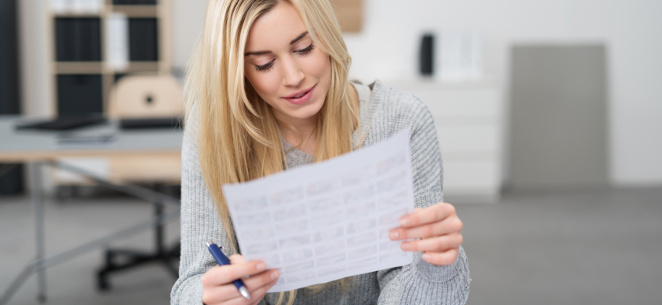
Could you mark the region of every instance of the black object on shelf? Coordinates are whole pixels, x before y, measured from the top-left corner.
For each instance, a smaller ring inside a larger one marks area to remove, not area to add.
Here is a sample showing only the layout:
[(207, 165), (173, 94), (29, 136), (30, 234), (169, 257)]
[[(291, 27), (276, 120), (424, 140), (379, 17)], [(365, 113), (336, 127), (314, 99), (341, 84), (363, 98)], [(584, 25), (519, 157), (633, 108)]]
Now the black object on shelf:
[(129, 18), (129, 57), (130, 61), (159, 61), (158, 46), (158, 20), (155, 18)]
[(14, 127), (18, 130), (28, 129), (47, 130), (55, 130), (57, 131), (68, 130), (100, 124), (107, 121), (102, 114), (86, 114), (82, 115), (78, 115), (60, 116), (55, 119), (32, 121), (19, 123)]
[(100, 18), (79, 18), (59, 17), (55, 19), (56, 61), (101, 61), (101, 43), (100, 22)]
[(164, 117), (162, 118), (126, 118), (120, 120), (120, 129), (152, 129), (154, 128), (159, 129), (182, 129), (181, 119), (177, 117)]
[(113, 5), (155, 5), (157, 4), (157, 0), (113, 0)]
[(421, 75), (429, 76), (433, 75), (434, 71), (434, 36), (431, 34), (424, 34), (421, 41), (419, 61), (419, 71)]
[(63, 116), (75, 114), (103, 113), (102, 90), (102, 80), (101, 75), (93, 74), (78, 74), (70, 75), (57, 75), (57, 87), (58, 115)]

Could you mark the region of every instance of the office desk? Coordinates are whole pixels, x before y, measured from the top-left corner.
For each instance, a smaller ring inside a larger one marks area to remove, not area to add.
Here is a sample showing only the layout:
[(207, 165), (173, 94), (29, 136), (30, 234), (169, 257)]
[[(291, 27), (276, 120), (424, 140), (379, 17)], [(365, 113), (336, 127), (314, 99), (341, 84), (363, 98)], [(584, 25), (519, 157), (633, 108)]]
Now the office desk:
[[(124, 130), (118, 129), (118, 122), (112, 121), (103, 124), (67, 131), (15, 130), (15, 124), (27, 120), (18, 116), (0, 115), (0, 162), (26, 162), (30, 164), (31, 173), (30, 178), (31, 182), (30, 195), (34, 210), (36, 239), (36, 256), (23, 270), (0, 297), (0, 304), (6, 304), (14, 293), (33, 272), (38, 274), (38, 299), (43, 302), (46, 298), (45, 269), (68, 260), (74, 257), (122, 238), (164, 223), (179, 216), (179, 199), (149, 189), (134, 185), (118, 185), (75, 167), (57, 162), (57, 158), (68, 157), (103, 157), (144, 155), (148, 156), (161, 155), (165, 156), (180, 155), (183, 131), (176, 129)], [(171, 204), (177, 206), (176, 212), (153, 217), (147, 221), (64, 252), (46, 258), (44, 246), (42, 176), (41, 169), (43, 165), (53, 166), (79, 174), (103, 186), (115, 189), (158, 205)]]
[[(143, 154), (147, 155), (164, 154), (179, 154), (181, 149), (182, 131), (175, 129), (155, 129), (119, 130), (117, 121), (112, 121), (98, 125), (67, 131), (15, 130), (14, 125), (27, 119), (16, 116), (0, 115), (0, 162), (18, 162), (51, 160), (63, 157), (86, 157)], [(57, 144), (57, 138), (67, 134), (74, 134), (84, 137), (111, 135), (115, 139), (105, 144)]]

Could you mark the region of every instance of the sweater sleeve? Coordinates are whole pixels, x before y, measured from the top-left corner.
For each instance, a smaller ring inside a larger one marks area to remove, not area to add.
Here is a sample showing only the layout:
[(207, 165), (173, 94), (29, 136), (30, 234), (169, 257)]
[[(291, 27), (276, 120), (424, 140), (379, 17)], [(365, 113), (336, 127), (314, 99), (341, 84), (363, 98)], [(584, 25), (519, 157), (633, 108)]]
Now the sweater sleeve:
[(201, 278), (204, 273), (216, 264), (207, 249), (206, 244), (211, 240), (226, 249), (232, 249), (229, 238), (222, 228), (213, 198), (207, 189), (201, 173), (197, 150), (197, 127), (195, 122), (188, 122), (184, 136), (182, 150), (181, 212), (181, 250), (179, 276), (171, 291), (171, 304), (202, 304), (202, 287)]
[[(381, 290), (378, 304), (465, 304), (468, 297), (470, 280), (469, 276), (468, 263), (464, 250), (461, 246), (459, 258), (452, 264), (447, 266), (436, 266), (423, 261), (421, 252), (414, 253), (414, 259), (412, 263), (406, 266), (378, 271), (377, 276)], [(424, 104), (417, 99), (410, 95), (400, 94), (397, 98), (401, 100), (394, 104), (398, 107), (404, 107), (407, 111), (397, 111), (405, 115), (395, 121), (406, 122), (399, 126), (410, 126), (411, 135), (410, 140), (412, 159), (412, 173), (414, 181), (414, 187), (415, 207), (420, 208), (428, 207), (443, 200), (443, 169), (440, 149), (432, 115)]]

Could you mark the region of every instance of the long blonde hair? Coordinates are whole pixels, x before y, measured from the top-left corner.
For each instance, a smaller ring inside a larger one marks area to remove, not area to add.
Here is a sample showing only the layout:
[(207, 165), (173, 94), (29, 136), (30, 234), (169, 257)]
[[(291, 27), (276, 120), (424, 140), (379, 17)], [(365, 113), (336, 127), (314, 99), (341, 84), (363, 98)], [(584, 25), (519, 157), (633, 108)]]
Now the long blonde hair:
[(255, 20), (273, 8), (280, 1), (289, 1), (298, 12), (316, 46), (329, 55), (331, 66), (331, 81), (324, 105), (319, 112), (317, 126), (315, 130), (317, 139), (314, 157), (315, 161), (330, 159), (353, 150), (352, 135), (359, 122), (358, 104), (351, 92), (351, 85), (348, 80), (348, 73), (351, 61), (332, 7), (328, 0), (208, 0), (202, 34), (188, 70), (185, 88), (187, 103), (186, 119), (187, 126), (198, 125), (198, 150), (201, 169), (205, 182), (216, 203), (218, 213), (228, 235), (234, 241), (234, 232), (222, 189), (222, 184), (243, 182), (283, 171), (284, 155), (278, 132), (278, 124), (269, 105), (261, 99), (244, 77), (244, 52), (248, 33)]

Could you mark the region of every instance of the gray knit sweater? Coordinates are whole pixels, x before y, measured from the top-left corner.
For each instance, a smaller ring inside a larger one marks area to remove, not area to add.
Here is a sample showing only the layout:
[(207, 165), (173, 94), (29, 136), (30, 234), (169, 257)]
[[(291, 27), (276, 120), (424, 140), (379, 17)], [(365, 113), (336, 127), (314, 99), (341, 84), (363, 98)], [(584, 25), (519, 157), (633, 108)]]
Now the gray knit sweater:
[[(314, 293), (304, 288), (298, 291), (295, 304), (405, 304), (409, 305), (428, 304), (464, 304), (468, 296), (470, 279), (467, 260), (464, 250), (460, 247), (460, 255), (454, 264), (447, 266), (435, 266), (422, 261), (420, 252), (414, 255), (414, 260), (410, 265), (354, 276), (349, 282), (349, 287), (344, 289), (337, 285), (328, 285), (321, 291)], [(368, 87), (363, 85), (355, 85), (360, 97), (361, 132), (368, 132), (363, 145), (368, 146), (386, 139), (405, 128), (410, 130), (415, 203), (416, 207), (426, 207), (442, 201), (442, 161), (433, 119), (425, 105), (412, 95), (392, 89), (377, 81), (371, 86), (372, 96)], [(171, 304), (201, 304), (202, 294), (201, 275), (216, 263), (204, 245), (211, 240), (229, 250), (231, 241), (224, 232), (216, 211), (213, 198), (205, 186), (198, 160), (196, 138), (196, 126), (189, 121), (183, 142), (182, 157), (181, 255), (179, 278), (171, 291)], [(286, 156), (289, 168), (312, 161), (313, 157), (293, 148)], [(278, 293), (268, 295), (260, 304), (275, 304)], [(354, 141), (359, 138), (355, 132)]]

